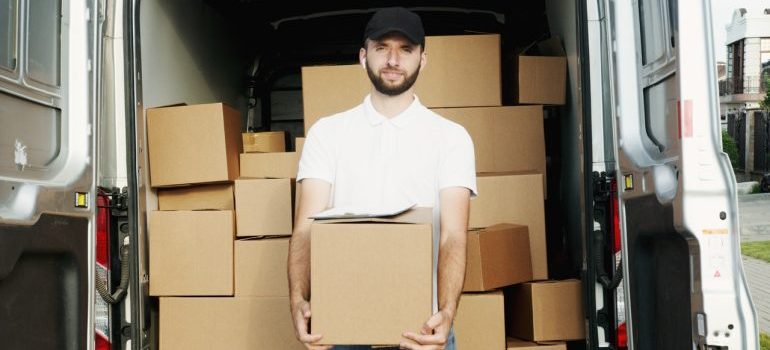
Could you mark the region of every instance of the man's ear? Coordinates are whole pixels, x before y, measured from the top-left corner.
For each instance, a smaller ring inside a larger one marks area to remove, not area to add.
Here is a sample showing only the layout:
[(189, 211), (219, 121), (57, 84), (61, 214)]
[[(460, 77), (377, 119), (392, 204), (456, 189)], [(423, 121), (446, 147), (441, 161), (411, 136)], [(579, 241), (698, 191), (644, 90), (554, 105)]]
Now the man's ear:
[(420, 73), (424, 69), (427, 63), (427, 56), (425, 51), (423, 50), (421, 54), (420, 65)]
[(360, 48), (359, 53), (359, 61), (362, 67), (362, 68), (366, 69), (366, 49), (364, 48)]

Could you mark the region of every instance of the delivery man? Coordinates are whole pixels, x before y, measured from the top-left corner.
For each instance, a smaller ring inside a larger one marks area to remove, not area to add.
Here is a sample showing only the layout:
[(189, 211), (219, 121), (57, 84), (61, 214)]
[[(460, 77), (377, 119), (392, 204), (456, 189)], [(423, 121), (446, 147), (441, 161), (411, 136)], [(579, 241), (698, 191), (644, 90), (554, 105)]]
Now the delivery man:
[[(308, 131), (296, 179), (301, 187), (297, 216), (289, 250), (288, 264), (291, 310), (297, 337), (308, 349), (328, 349), (332, 347), (314, 345), (322, 342), (322, 334), (308, 334), (308, 323), (312, 316), (309, 303), (310, 289), (310, 229), (312, 221), (309, 217), (330, 207), (344, 206), (376, 208), (391, 208), (411, 204), (434, 208), (433, 313), (420, 330), (403, 332), (400, 347), (404, 349), (455, 349), (452, 325), (457, 310), (465, 275), (466, 241), (470, 198), (476, 195), (475, 159), (472, 139), (463, 127), (440, 116), (423, 106), (414, 92), (414, 84), (427, 62), (424, 31), (420, 16), (403, 8), (386, 8), (376, 12), (366, 26), (363, 45), (359, 52), (360, 63), (371, 81), (372, 89), (361, 104), (349, 110), (318, 120)], [(369, 349), (369, 346), (337, 346), (333, 349)]]

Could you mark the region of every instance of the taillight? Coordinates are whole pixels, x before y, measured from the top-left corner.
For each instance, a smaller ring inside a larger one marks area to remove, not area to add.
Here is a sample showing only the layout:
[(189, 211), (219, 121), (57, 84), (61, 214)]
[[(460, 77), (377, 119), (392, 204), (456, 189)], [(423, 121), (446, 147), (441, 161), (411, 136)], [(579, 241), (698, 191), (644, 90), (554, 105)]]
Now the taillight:
[(619, 349), (623, 349), (627, 348), (627, 333), (626, 322), (619, 324), (617, 330), (617, 346)]
[[(620, 268), (623, 268), (619, 263), (622, 257), (621, 248), (621, 234), (619, 212), (619, 201), (617, 193), (617, 179), (612, 179), (610, 183), (610, 190), (611, 212), (613, 236), (613, 253), (616, 265)], [(625, 320), (625, 299), (623, 286), (621, 282), (615, 291), (616, 305), (616, 320), (617, 324), (616, 333), (616, 345), (618, 349), (627, 349), (627, 328)]]
[[(108, 196), (100, 191), (96, 198), (97, 209), (96, 218), (96, 278), (106, 279), (107, 285), (109, 285), (109, 277), (110, 259), (109, 255), (110, 221), (110, 201)], [(97, 291), (95, 294), (94, 322), (95, 326), (95, 350), (111, 350), (111, 345), (109, 337), (110, 314), (109, 304), (103, 300)]]

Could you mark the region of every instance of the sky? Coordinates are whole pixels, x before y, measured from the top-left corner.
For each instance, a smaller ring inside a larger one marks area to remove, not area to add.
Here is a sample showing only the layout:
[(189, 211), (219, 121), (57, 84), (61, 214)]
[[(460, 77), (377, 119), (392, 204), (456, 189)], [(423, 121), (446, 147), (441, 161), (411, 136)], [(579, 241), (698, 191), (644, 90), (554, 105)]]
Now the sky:
[(713, 29), (714, 31), (714, 44), (716, 60), (724, 62), (726, 59), (726, 48), (725, 44), (726, 32), (726, 26), (731, 22), (733, 10), (745, 6), (756, 4), (763, 4), (768, 8), (770, 8), (770, 0), (711, 0)]

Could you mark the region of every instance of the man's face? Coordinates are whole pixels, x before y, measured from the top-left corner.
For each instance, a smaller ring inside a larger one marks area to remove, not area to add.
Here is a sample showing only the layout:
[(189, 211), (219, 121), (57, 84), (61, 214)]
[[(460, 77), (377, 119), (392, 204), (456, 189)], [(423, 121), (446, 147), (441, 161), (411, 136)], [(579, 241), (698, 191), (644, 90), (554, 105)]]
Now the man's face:
[(361, 53), (368, 75), (376, 90), (383, 94), (391, 96), (399, 95), (408, 90), (413, 86), (423, 65), (424, 55), (420, 46), (411, 42), (400, 34), (392, 33), (375, 40), (367, 40), (365, 49)]

